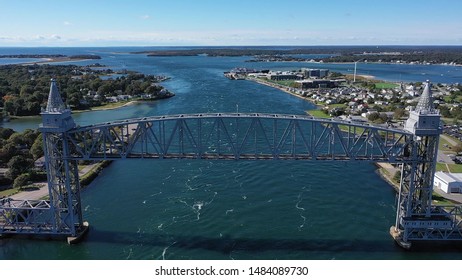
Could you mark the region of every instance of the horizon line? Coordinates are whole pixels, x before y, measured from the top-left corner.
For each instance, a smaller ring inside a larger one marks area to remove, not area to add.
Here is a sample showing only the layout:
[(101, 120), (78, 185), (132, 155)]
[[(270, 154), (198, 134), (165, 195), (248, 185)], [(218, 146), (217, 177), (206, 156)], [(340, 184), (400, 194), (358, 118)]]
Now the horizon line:
[(57, 45), (53, 46), (38, 46), (40, 45), (32, 46), (17, 45), (15, 46), (0, 46), (0, 48), (86, 48), (95, 48), (108, 47), (106, 48), (115, 47), (145, 47), (143, 48), (152, 47), (215, 47), (230, 47), (234, 48), (243, 47), (462, 47), (462, 44), (399, 44), (336, 44), (302, 45), (287, 45), (277, 44), (273, 45), (269, 44), (265, 45), (258, 45), (254, 44), (244, 45), (182, 45), (126, 45), (122, 44), (120, 45), (91, 45), (61, 46)]

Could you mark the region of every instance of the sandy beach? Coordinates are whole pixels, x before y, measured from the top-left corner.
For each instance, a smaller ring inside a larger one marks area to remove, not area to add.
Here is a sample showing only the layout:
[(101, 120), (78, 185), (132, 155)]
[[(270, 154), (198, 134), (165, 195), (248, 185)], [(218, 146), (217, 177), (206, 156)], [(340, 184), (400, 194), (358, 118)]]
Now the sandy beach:
[(40, 58), (43, 60), (39, 61), (33, 62), (20, 63), (19, 65), (26, 66), (28, 65), (41, 64), (57, 63), (64, 62), (78, 62), (92, 60), (94, 59), (71, 58), (67, 57), (54, 57), (52, 58)]

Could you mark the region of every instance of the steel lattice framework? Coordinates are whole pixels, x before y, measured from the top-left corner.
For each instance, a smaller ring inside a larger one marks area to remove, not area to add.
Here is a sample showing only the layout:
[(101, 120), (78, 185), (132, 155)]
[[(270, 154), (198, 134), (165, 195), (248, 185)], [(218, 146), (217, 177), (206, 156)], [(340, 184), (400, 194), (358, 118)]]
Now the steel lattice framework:
[(253, 160), (307, 160), (388, 162), (402, 165), (401, 182), (397, 210), (396, 222), (390, 231), (395, 239), (404, 247), (409, 246), (411, 240), (462, 240), (461, 219), (462, 210), (461, 206), (432, 206), (433, 181), (440, 130), (439, 113), (430, 106), (431, 94), (428, 83), (422, 99), (429, 104), (419, 103), (416, 111), (412, 111), (404, 130), (332, 119), (319, 119), (308, 116), (251, 113), (247, 114), (228, 113), (176, 115), (140, 118), (79, 127), (74, 124), (69, 108), (65, 110), (53, 81), (49, 98), (53, 100), (43, 115), (41, 130), (43, 134), (48, 177), (49, 200), (27, 201), (17, 201), (7, 198), (0, 200), (0, 234), (34, 234), (57, 235), (72, 237), (79, 236), (85, 228), (81, 209), (77, 160), (117, 160), (134, 158), (157, 159)]
[(286, 160), (357, 160), (399, 162), (412, 160), (404, 151), (411, 144), (413, 137), (411, 133), (403, 131), (326, 119), (318, 119), (308, 116), (261, 114), (218, 114), (196, 114), (153, 117), (116, 122), (77, 128), (70, 131), (65, 136), (68, 144), (75, 153), (70, 154), (70, 158), (88, 160), (136, 158), (184, 159), (259, 160), (277, 159)]

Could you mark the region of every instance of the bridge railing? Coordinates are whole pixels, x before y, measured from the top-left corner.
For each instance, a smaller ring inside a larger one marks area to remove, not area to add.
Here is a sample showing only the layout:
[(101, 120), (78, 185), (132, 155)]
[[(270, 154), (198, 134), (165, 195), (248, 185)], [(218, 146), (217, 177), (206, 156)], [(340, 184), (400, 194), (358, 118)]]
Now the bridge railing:
[(405, 131), (331, 119), (319, 119), (308, 116), (264, 114), (194, 114), (190, 115), (162, 116), (113, 122), (77, 128), (67, 133), (66, 138), (73, 152), (72, 159), (89, 159), (151, 158), (166, 159), (170, 158), (181, 159), (214, 159), (233, 160), (246, 159), (250, 160), (269, 159), (311, 160), (357, 160), (399, 162), (410, 161), (409, 147), (413, 142), (413, 135)]
[(5, 234), (11, 233), (20, 234), (28, 234), (35, 233), (39, 234), (46, 233), (46, 234), (53, 233), (53, 223), (49, 201), (43, 200), (16, 200), (9, 198), (0, 199), (0, 233)]

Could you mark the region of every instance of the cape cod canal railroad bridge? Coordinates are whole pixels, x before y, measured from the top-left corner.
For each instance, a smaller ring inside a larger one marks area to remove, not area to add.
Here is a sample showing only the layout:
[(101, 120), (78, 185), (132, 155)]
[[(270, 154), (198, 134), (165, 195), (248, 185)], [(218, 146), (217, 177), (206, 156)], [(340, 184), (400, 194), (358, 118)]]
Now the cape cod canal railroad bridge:
[(78, 160), (121, 160), (134, 158), (155, 159), (258, 160), (302, 160), (387, 162), (401, 165), (401, 177), (395, 224), (390, 229), (391, 236), (403, 247), (409, 248), (413, 240), (462, 240), (462, 206), (432, 206), (433, 181), (439, 137), (442, 132), (439, 111), (434, 109), (431, 94), (431, 84), (427, 82), (416, 108), (412, 110), (403, 130), (350, 122), (293, 115), (246, 113), (225, 113), (178, 115), (138, 118), (80, 127), (74, 123), (70, 109), (66, 108), (60, 96), (56, 83), (52, 80), (46, 109), (42, 113), (42, 123), (39, 128), (43, 135), (49, 194), (49, 200), (28, 200), (22, 201), (6, 198), (0, 200), (0, 236), (21, 235), (67, 237), (70, 243), (79, 239), (88, 230), (88, 223), (83, 220), (81, 206), (79, 178), (77, 164)]

